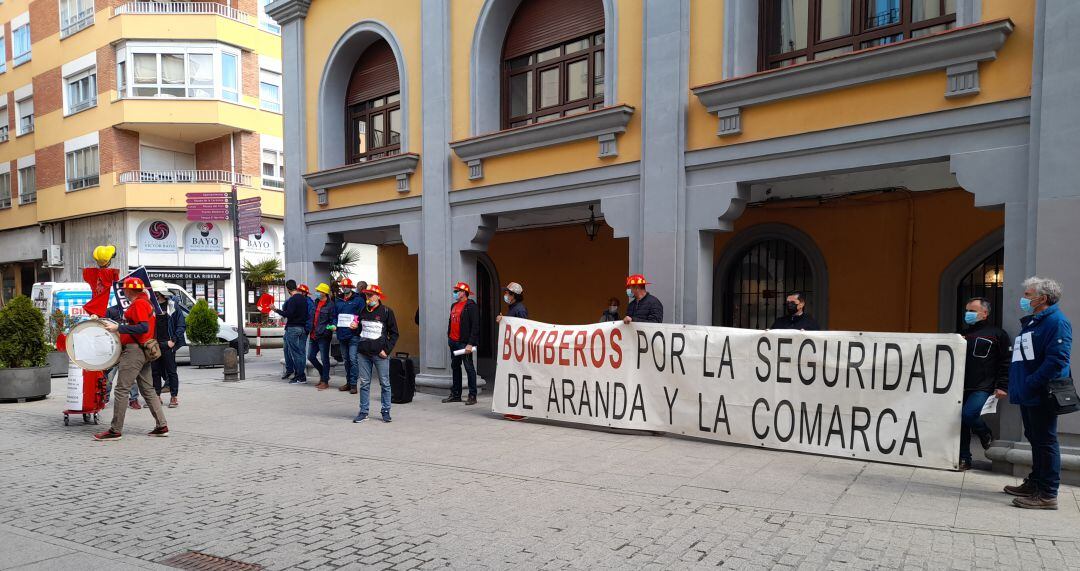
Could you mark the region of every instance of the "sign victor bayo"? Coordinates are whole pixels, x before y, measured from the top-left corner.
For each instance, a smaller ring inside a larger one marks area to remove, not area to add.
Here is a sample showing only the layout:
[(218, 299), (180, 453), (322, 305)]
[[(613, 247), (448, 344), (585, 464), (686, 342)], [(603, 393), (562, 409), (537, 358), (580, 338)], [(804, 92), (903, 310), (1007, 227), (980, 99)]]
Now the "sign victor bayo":
[(219, 255), (223, 253), (223, 242), (222, 233), (218, 225), (213, 222), (203, 221), (190, 225), (185, 235), (185, 250), (190, 254), (214, 254)]
[(560, 326), (504, 317), (499, 330), (497, 375), (492, 411), (577, 423), (675, 433), (754, 446), (953, 470), (957, 464), (965, 356), (964, 340), (959, 335), (839, 332), (761, 331), (699, 326), (607, 323), (577, 326)]

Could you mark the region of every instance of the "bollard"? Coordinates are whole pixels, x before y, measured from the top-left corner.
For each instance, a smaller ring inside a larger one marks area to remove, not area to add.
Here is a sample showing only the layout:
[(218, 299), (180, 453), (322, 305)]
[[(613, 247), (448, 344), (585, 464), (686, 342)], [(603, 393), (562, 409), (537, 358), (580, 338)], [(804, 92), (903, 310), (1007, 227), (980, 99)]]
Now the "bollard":
[(239, 381), (239, 370), (238, 355), (236, 349), (229, 347), (224, 350), (224, 381), (229, 382)]

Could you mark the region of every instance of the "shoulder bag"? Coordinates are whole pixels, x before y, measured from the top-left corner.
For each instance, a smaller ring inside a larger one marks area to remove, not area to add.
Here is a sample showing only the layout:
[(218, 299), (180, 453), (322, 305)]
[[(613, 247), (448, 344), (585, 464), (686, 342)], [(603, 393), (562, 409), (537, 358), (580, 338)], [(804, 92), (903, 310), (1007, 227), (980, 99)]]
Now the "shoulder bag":
[(1071, 378), (1061, 378), (1052, 380), (1047, 384), (1047, 396), (1048, 406), (1058, 415), (1068, 414), (1080, 410), (1080, 398), (1077, 393), (1075, 386)]
[(156, 338), (152, 338), (140, 345), (142, 349), (147, 362), (153, 362), (160, 358), (162, 354), (160, 345)]

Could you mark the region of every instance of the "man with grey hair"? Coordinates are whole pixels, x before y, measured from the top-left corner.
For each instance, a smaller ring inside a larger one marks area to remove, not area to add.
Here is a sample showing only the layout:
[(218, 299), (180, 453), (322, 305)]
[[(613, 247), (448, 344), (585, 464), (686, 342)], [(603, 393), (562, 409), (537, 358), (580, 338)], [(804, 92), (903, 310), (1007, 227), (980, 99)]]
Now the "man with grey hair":
[(1012, 344), (1009, 335), (990, 320), (991, 304), (988, 299), (981, 297), (970, 298), (966, 305), (963, 320), (966, 326), (960, 331), (967, 343), (962, 413), (959, 470), (971, 469), (972, 456), (970, 450), (971, 435), (975, 434), (984, 450), (988, 449), (993, 439), (991, 431), (981, 416), (983, 406), (992, 395), (999, 399), (1007, 397), (1010, 361)]
[(1021, 319), (1022, 331), (1013, 343), (1012, 360), (1009, 372), (1009, 401), (1020, 406), (1024, 432), (1032, 451), (1032, 470), (1020, 486), (1005, 486), (1004, 491), (1014, 496), (1013, 505), (1027, 509), (1056, 509), (1061, 465), (1060, 450), (1057, 435), (1057, 414), (1048, 397), (1048, 383), (1053, 380), (1071, 377), (1070, 362), (1072, 335), (1071, 324), (1058, 305), (1062, 295), (1062, 288), (1056, 281), (1040, 277), (1031, 277), (1023, 282), (1024, 293), (1020, 301), (1021, 310), (1027, 315)]

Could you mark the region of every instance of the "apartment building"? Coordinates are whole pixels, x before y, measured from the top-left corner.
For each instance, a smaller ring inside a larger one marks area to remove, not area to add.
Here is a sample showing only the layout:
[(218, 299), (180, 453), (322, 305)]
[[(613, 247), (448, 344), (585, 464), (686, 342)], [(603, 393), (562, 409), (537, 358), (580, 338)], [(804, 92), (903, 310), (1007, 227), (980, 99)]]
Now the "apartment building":
[(112, 243), (118, 247), (117, 268), (147, 267), (151, 276), (186, 285), (194, 296), (205, 298), (232, 323), (236, 320), (234, 287), (231, 281), (234, 248), (230, 223), (189, 223), (184, 213), (187, 192), (227, 192), (235, 184), (242, 198), (261, 196), (264, 220), (260, 233), (241, 242), (243, 258), (257, 261), (283, 255), (284, 181), (280, 27), (265, 15), (264, 0), (177, 1), (165, 2), (106, 0), (4, 0), (0, 5), (0, 261), (4, 299), (29, 292), (33, 281), (78, 281), (95, 245)]
[[(449, 359), (442, 324), (448, 317), (450, 283), (471, 282), (482, 309), (481, 371), (493, 365), (500, 283), (520, 282), (533, 318), (558, 324), (596, 321), (610, 298), (621, 298), (626, 274), (645, 273), (671, 322), (764, 328), (780, 313), (785, 294), (803, 290), (815, 318), (830, 330), (955, 332), (965, 299), (976, 294), (994, 300), (994, 319), (1016, 332), (1021, 279), (1036, 272), (1058, 278), (1070, 292), (1080, 287), (1080, 271), (1072, 245), (1080, 238), (1080, 161), (1076, 161), (1080, 113), (1072, 98), (1080, 89), (1069, 22), (1080, 20), (1080, 3), (1069, 0), (369, 0), (277, 0), (266, 9), (282, 28), (287, 172), (285, 176), (286, 262), (291, 275), (321, 276), (343, 241), (378, 245), (380, 281), (400, 315), (417, 310), (422, 329), (402, 318), (400, 347), (420, 355), (423, 384), (446, 385)], [(989, 451), (997, 468), (1026, 473), (1019, 416), (1012, 407), (1000, 416), (1000, 441)], [(1062, 418), (1063, 452), (1077, 466), (1080, 419)], [(1080, 296), (1066, 295), (1065, 312), (1080, 316)]]

